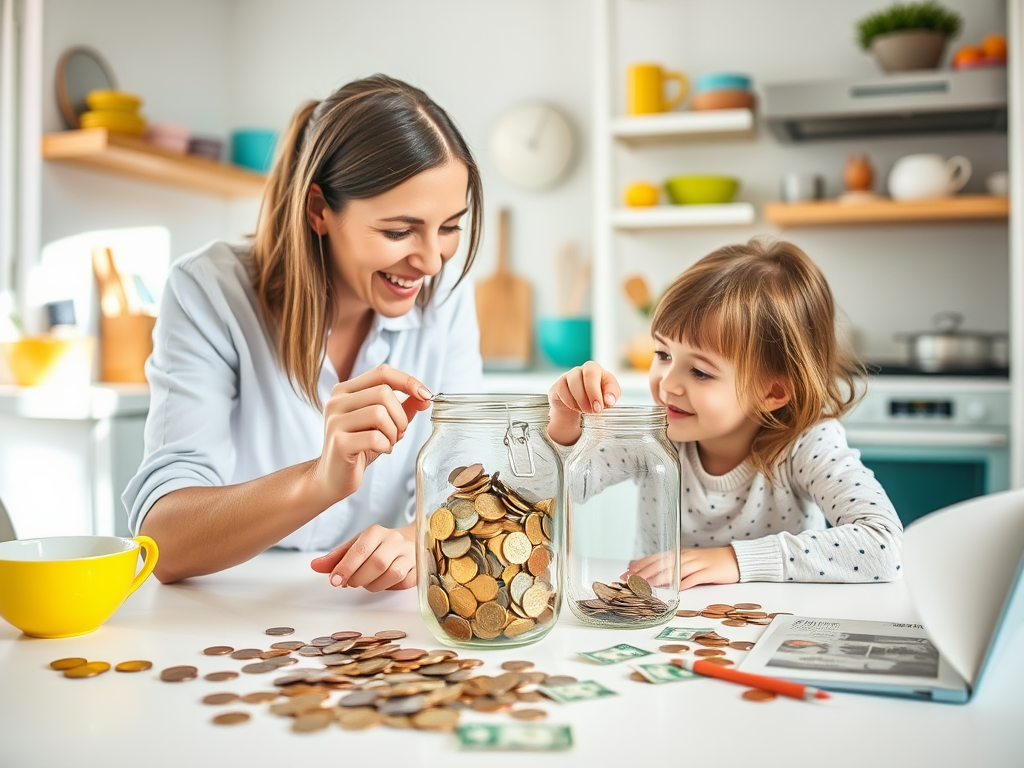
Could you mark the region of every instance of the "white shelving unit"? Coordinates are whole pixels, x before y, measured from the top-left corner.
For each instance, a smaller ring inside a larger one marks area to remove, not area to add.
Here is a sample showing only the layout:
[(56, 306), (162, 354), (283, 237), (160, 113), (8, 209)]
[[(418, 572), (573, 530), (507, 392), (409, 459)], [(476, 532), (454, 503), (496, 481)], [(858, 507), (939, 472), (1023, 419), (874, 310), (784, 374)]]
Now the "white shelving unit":
[(614, 118), (611, 122), (611, 133), (614, 139), (630, 145), (641, 145), (649, 143), (707, 139), (750, 138), (754, 136), (754, 115), (750, 109), (730, 109), (698, 112), (677, 112), (654, 115)]
[(668, 228), (736, 225), (748, 225), (755, 221), (755, 210), (752, 204), (743, 202), (717, 205), (689, 205), (683, 206), (663, 205), (646, 208), (621, 208), (612, 212), (611, 217), (613, 227), (623, 230), (661, 229)]

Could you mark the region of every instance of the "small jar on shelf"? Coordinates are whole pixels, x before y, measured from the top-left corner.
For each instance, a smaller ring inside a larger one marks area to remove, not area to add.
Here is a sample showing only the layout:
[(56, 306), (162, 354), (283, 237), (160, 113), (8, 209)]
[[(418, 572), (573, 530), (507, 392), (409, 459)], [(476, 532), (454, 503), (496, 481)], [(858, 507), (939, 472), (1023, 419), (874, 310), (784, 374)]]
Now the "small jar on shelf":
[(678, 604), (680, 523), (680, 469), (678, 455), (666, 435), (667, 417), (664, 407), (619, 405), (596, 414), (583, 414), (581, 436), (566, 461), (566, 596), (573, 614), (586, 625), (614, 628), (639, 628), (659, 625), (671, 619)]

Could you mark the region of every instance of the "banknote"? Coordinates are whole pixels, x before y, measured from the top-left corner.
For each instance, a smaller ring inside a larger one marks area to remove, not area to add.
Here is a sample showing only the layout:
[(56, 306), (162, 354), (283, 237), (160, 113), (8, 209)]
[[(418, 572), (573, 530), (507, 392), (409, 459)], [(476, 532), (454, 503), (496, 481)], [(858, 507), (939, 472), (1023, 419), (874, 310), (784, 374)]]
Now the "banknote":
[(657, 684), (689, 680), (699, 676), (694, 673), (671, 664), (639, 664), (632, 667), (635, 670), (650, 682)]
[(627, 644), (619, 644), (602, 650), (590, 652), (579, 652), (577, 654), (602, 664), (613, 664), (632, 659), (638, 658), (652, 654), (652, 652)]
[(656, 637), (656, 639), (691, 640), (697, 635), (714, 631), (711, 627), (703, 628), (665, 627)]
[(474, 723), (457, 727), (456, 733), (461, 749), (498, 750), (527, 750), (548, 751), (565, 750), (572, 747), (572, 736), (570, 726), (540, 723), (492, 724)]
[(617, 693), (604, 687), (595, 681), (581, 681), (574, 683), (570, 683), (551, 687), (538, 684), (537, 689), (547, 697), (560, 703), (572, 703), (597, 699), (617, 695)]

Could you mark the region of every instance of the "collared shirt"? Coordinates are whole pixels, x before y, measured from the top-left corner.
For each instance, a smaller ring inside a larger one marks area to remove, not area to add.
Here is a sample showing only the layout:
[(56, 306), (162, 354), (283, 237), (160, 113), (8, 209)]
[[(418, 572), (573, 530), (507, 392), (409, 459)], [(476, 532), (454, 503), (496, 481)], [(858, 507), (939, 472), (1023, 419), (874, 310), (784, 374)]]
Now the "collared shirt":
[[(154, 350), (145, 367), (152, 396), (145, 431), (145, 454), (141, 467), (122, 495), (132, 531), (137, 533), (147, 512), (160, 497), (180, 488), (242, 483), (321, 456), (324, 436), (323, 414), (301, 397), (278, 363), (275, 344), (260, 314), (250, 278), (252, 255), (248, 246), (215, 242), (175, 262), (170, 269), (154, 333)], [(353, 365), (352, 378), (384, 363), (418, 378), (434, 393), (478, 392), (482, 385), (479, 336), (473, 292), (467, 280), (451, 290), (452, 277), (448, 275), (429, 306), (392, 319), (377, 315)], [(379, 456), (366, 470), (359, 489), (280, 541), (278, 546), (306, 550), (325, 550), (344, 542), (372, 524), (398, 528), (414, 519), (415, 458), (431, 431), (429, 411), (417, 414), (391, 454)], [(321, 402), (326, 402), (339, 378), (325, 353), (318, 386)]]

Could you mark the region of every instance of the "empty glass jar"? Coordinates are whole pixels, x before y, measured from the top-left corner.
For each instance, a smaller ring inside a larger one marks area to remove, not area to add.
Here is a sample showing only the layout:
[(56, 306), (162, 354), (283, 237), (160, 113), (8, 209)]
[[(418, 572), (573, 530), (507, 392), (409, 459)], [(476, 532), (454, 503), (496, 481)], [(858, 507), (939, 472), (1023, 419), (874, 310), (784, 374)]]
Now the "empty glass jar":
[(421, 612), (432, 633), (443, 643), (467, 647), (513, 647), (538, 641), (552, 629), (560, 609), (562, 532), (562, 463), (547, 435), (548, 401), (544, 395), (438, 395), (432, 403), (432, 434), (419, 453), (417, 464), (418, 589)]
[(654, 626), (672, 619), (678, 603), (680, 525), (680, 467), (677, 451), (666, 436), (667, 419), (664, 407), (617, 406), (582, 416), (582, 435), (565, 462), (566, 490), (566, 596), (573, 613), (585, 624), (604, 627), (635, 628)]

